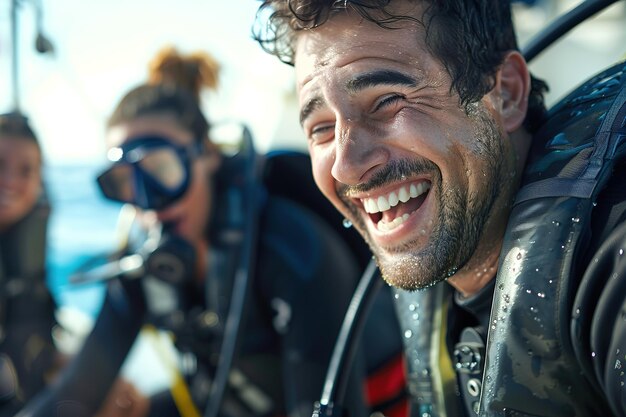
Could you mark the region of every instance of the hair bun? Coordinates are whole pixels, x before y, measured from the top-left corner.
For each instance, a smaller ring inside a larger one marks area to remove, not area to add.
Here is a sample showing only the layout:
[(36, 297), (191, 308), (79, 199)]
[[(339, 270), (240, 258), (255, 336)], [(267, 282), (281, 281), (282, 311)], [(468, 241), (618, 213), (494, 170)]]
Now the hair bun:
[(174, 87), (187, 89), (199, 100), (202, 88), (216, 89), (218, 84), (218, 76), (220, 68), (219, 63), (210, 54), (200, 51), (185, 55), (181, 54), (174, 46), (168, 46), (159, 51), (149, 64), (148, 84), (158, 84), (171, 85)]

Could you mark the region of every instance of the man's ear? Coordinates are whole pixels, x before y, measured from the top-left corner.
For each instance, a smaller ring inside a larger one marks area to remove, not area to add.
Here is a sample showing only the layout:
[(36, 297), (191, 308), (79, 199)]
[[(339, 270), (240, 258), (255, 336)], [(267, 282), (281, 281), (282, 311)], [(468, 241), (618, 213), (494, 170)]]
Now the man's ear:
[(512, 132), (518, 129), (522, 124), (526, 116), (528, 105), (528, 98), (530, 91), (530, 74), (524, 58), (518, 51), (510, 51), (506, 55), (496, 76), (496, 91), (500, 92), (502, 106), (501, 110), (501, 114), (504, 125), (507, 132)]

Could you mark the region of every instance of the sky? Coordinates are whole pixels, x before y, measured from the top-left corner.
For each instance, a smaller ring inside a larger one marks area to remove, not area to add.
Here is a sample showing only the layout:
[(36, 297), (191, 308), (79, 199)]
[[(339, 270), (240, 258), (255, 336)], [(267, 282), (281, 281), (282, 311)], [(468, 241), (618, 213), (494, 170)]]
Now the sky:
[[(293, 69), (264, 52), (251, 38), (251, 28), (259, 1), (255, 0), (118, 0), (96, 1), (66, 0), (0, 0), (0, 113), (12, 109), (10, 13), (12, 1), (18, 1), (18, 50), (20, 107), (30, 118), (41, 139), (47, 160), (51, 162), (78, 162), (104, 158), (104, 124), (117, 102), (126, 91), (145, 80), (148, 62), (163, 45), (174, 45), (184, 52), (204, 50), (214, 55), (223, 66), (220, 91), (205, 96), (204, 111), (213, 122), (228, 120), (246, 123), (252, 131), (257, 148), (261, 151), (280, 145), (304, 149), (306, 144), (298, 125), (293, 87)], [(547, 102), (552, 103), (577, 83), (625, 54), (625, 9), (623, 0), (595, 20), (580, 26), (548, 53), (541, 55), (530, 65), (535, 74), (547, 79), (552, 87)], [(578, 4), (579, 0), (536, 1), (538, 6), (532, 9), (517, 7), (517, 25), (521, 46), (555, 16)], [(42, 7), (42, 32), (54, 43), (54, 54), (38, 54), (34, 47), (37, 17), (35, 12), (37, 3)]]
[[(259, 2), (251, 0), (118, 0), (96, 1), (66, 0), (20, 0), (18, 10), (18, 87), (20, 108), (30, 119), (41, 139), (47, 160), (52, 162), (89, 161), (104, 157), (104, 124), (117, 102), (126, 91), (145, 80), (148, 62), (164, 45), (174, 45), (184, 53), (202, 49), (215, 56), (222, 66), (220, 89), (216, 92), (204, 94), (204, 111), (213, 122), (229, 120), (246, 123), (253, 133), (259, 149), (268, 148), (284, 118), (285, 96), (292, 96), (292, 68), (263, 52), (251, 36), (251, 27)], [(11, 0), (0, 0), (0, 113), (9, 111), (14, 107), (11, 62)], [(42, 31), (54, 46), (54, 54), (40, 54), (34, 49), (37, 17), (35, 11), (37, 3), (42, 7)], [(293, 135), (295, 146), (299, 146), (299, 130), (282, 127), (283, 135)]]

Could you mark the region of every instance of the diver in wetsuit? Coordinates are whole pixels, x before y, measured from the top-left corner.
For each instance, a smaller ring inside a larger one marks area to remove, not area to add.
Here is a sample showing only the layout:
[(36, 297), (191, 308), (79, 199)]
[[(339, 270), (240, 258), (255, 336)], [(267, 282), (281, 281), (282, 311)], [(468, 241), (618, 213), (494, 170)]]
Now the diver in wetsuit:
[(626, 66), (623, 61), (593, 77), (547, 112), (543, 102), (544, 83), (533, 77), (517, 45), (509, 1), (424, 0), (302, 1), (265, 0), (259, 8), (255, 35), (262, 48), (295, 67), (301, 126), (307, 138), (316, 183), (327, 198), (357, 228), (372, 250), (384, 280), (394, 287), (406, 347), (412, 416), (626, 416), (625, 372), (626, 323), (624, 319), (626, 274), (626, 189), (624, 185), (626, 146)]
[[(150, 397), (149, 416), (196, 415), (202, 410), (214, 416), (308, 416), (319, 398), (328, 363), (338, 330), (361, 272), (356, 256), (325, 220), (285, 195), (279, 196), (269, 193), (262, 180), (267, 161), (255, 153), (249, 133), (243, 130), (241, 148), (233, 152), (223, 151), (209, 139), (212, 131), (199, 106), (199, 86), (216, 86), (217, 64), (205, 55), (183, 56), (173, 49), (166, 49), (153, 61), (150, 81), (125, 95), (109, 120), (107, 137), (112, 165), (97, 178), (106, 197), (132, 205), (138, 213), (124, 249), (113, 260), (119, 278), (109, 282), (104, 304), (93, 331), (59, 384), (19, 416), (43, 415), (57, 404), (79, 415), (89, 415), (102, 399), (142, 326), (148, 323), (172, 333), (174, 343), (188, 365), (170, 391)], [(348, 396), (357, 416), (369, 414), (370, 407), (363, 395), (366, 373), (365, 354), (356, 362)], [(402, 347), (392, 331), (387, 349), (380, 349), (378, 365), (397, 359)], [(298, 185), (304, 193), (309, 191), (310, 178), (302, 176), (309, 181)], [(389, 323), (382, 322), (385, 329), (393, 329), (393, 314)], [(403, 385), (394, 393), (401, 402)]]
[(58, 363), (58, 354), (52, 340), (52, 329), (56, 324), (54, 313), (56, 306), (46, 284), (46, 247), (47, 225), (50, 208), (44, 193), (41, 171), (43, 162), (39, 143), (26, 117), (18, 112), (0, 115), (0, 382), (0, 416), (13, 416), (18, 409), (36, 393), (48, 384)]

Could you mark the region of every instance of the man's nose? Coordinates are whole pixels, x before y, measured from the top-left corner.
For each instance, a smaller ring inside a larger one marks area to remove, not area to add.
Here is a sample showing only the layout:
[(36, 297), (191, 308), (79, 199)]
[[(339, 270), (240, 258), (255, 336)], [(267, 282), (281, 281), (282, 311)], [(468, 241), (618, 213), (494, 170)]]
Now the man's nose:
[(379, 166), (383, 165), (389, 160), (389, 151), (385, 148), (383, 139), (367, 128), (361, 127), (349, 120), (336, 124), (335, 129), (336, 144), (335, 149), (335, 158), (331, 173), (336, 180), (347, 185), (356, 185), (367, 181)]

